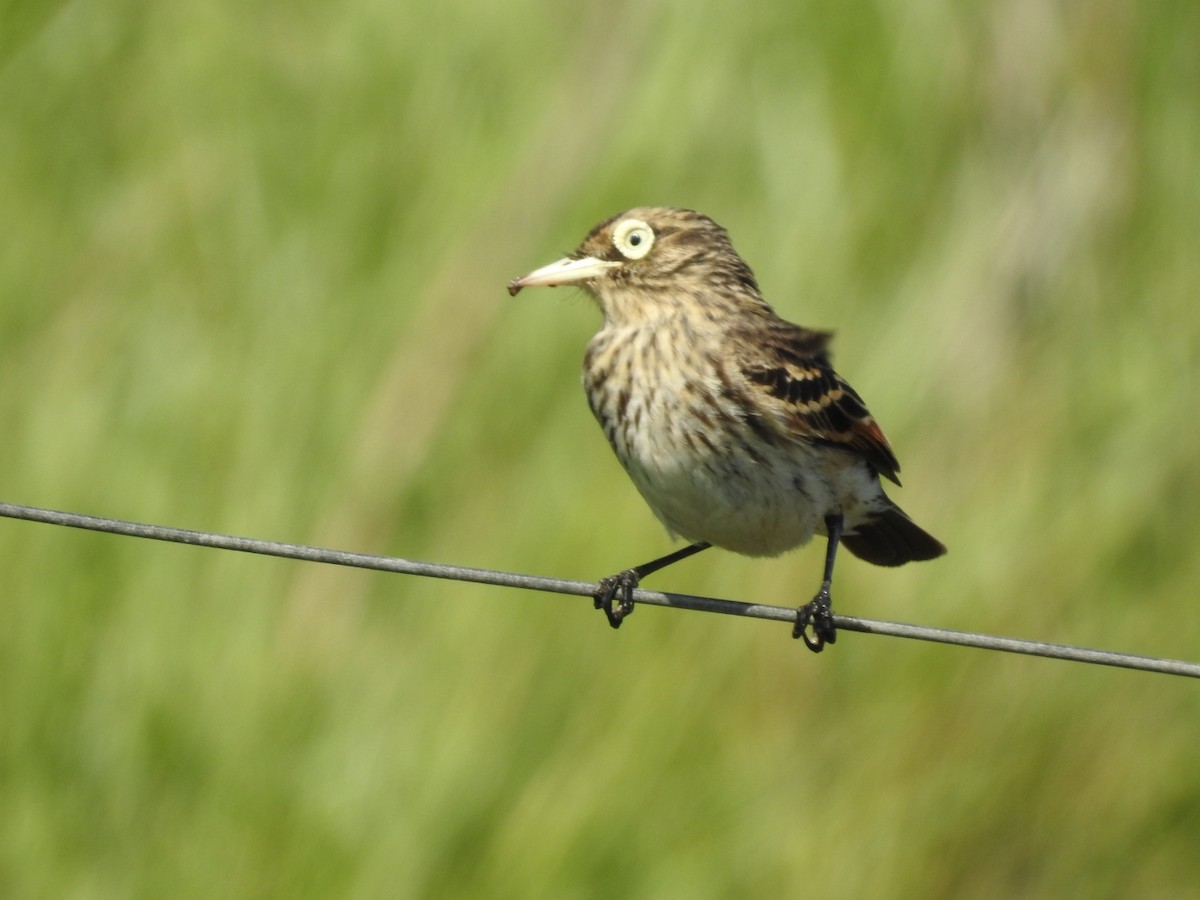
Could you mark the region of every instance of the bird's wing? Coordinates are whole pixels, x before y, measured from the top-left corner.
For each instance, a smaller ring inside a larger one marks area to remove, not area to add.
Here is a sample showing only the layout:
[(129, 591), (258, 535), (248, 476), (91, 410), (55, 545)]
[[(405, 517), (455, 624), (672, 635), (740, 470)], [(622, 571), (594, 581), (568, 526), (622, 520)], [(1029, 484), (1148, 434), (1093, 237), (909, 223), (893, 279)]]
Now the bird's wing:
[(827, 346), (832, 335), (781, 322), (774, 328), (740, 336), (734, 342), (737, 365), (750, 390), (757, 391), (765, 407), (774, 410), (786, 424), (787, 429), (799, 438), (845, 448), (862, 454), (878, 473), (898, 484), (899, 464), (886, 437), (861, 398), (830, 364)]

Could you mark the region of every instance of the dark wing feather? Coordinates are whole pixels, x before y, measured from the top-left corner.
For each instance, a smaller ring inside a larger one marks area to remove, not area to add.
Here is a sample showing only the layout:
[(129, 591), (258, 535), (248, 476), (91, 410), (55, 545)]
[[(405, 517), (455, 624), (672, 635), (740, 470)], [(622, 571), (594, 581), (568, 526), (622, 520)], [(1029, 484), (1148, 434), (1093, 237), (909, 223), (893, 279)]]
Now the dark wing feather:
[(737, 340), (740, 371), (751, 385), (775, 400), (797, 436), (861, 453), (880, 475), (898, 483), (899, 464), (885, 436), (859, 395), (831, 366), (827, 347), (832, 334), (809, 330), (781, 321), (772, 328), (746, 333)]

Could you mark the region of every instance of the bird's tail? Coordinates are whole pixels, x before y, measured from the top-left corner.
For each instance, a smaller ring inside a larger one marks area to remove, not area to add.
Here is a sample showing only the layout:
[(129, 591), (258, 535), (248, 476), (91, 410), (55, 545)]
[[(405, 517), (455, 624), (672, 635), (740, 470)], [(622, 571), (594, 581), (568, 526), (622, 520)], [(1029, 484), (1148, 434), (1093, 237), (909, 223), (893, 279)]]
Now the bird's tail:
[(841, 543), (854, 555), (875, 565), (893, 567), (913, 561), (930, 560), (946, 553), (946, 546), (922, 529), (896, 505), (888, 500), (888, 508), (854, 528), (854, 532), (842, 535)]

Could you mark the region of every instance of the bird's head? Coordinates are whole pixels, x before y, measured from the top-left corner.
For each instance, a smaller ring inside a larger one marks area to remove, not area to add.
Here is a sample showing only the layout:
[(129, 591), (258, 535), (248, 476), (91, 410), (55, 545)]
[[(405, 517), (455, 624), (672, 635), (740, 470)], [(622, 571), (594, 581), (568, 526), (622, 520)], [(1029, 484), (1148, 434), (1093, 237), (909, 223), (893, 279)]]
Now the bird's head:
[(507, 288), (513, 296), (526, 287), (578, 284), (594, 297), (611, 324), (629, 324), (648, 321), (681, 309), (692, 311), (708, 310), (714, 316), (726, 311), (768, 308), (760, 295), (753, 272), (735, 251), (724, 228), (706, 216), (688, 209), (640, 207), (625, 211), (597, 225), (572, 254), (512, 281)]

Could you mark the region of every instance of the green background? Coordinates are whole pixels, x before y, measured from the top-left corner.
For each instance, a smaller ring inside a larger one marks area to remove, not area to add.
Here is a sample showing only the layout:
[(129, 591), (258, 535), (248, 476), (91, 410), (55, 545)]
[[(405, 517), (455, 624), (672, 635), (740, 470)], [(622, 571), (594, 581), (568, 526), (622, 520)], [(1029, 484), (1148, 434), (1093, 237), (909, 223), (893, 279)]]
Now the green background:
[[(595, 222), (634, 204), (690, 205), (725, 224), (781, 315), (838, 331), (835, 361), (880, 418), (905, 468), (898, 501), (951, 548), (945, 560), (890, 571), (842, 559), (834, 595), (843, 613), (1200, 660), (1200, 428), (1200, 6), (1194, 3), (710, 2), (169, 3), (86, 0), (0, 5), (0, 500), (173, 525), (590, 581), (672, 547), (612, 456), (581, 398), (577, 366), (599, 315), (581, 291), (504, 292), (507, 280), (570, 251)], [(1200, 692), (1186, 679), (850, 634), (817, 658), (778, 624), (645, 608), (615, 634), (585, 600), (243, 556), (3, 520), (0, 527), (0, 887), (3, 897), (1194, 897), (1200, 889)], [(819, 548), (763, 562), (712, 551), (649, 580), (649, 587), (786, 605), (807, 601), (819, 580)]]

